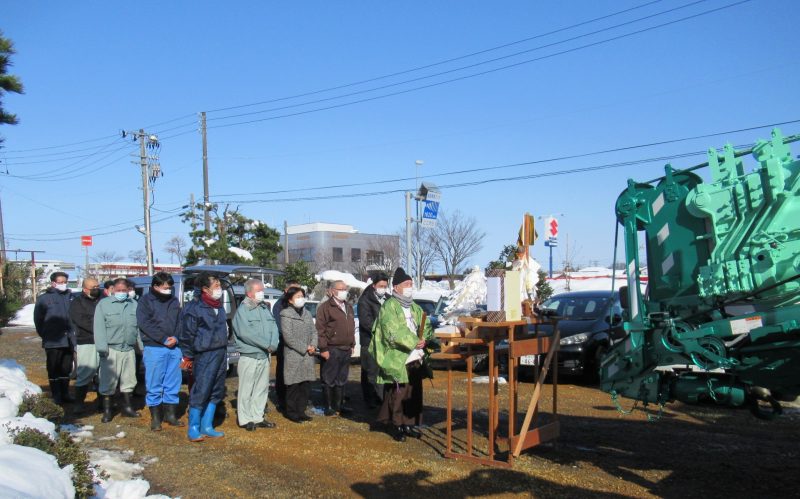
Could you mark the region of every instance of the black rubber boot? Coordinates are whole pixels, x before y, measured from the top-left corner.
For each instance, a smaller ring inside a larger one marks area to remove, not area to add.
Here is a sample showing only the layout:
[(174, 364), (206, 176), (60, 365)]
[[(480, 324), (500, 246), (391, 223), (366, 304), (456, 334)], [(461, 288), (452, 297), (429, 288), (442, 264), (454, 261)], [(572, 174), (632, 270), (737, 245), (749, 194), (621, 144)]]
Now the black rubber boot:
[(75, 405), (73, 409), (73, 413), (77, 415), (83, 415), (87, 413), (87, 409), (85, 405), (85, 401), (88, 391), (88, 386), (75, 386)]
[(112, 401), (110, 396), (105, 396), (99, 395), (99, 397), (102, 401), (103, 415), (101, 421), (105, 423), (111, 422), (113, 418), (112, 405)]
[(121, 410), (121, 414), (125, 417), (133, 418), (137, 418), (141, 416), (139, 412), (135, 411), (133, 408), (131, 399), (133, 395), (130, 393), (121, 393), (123, 402)]
[(51, 396), (54, 402), (59, 405), (63, 404), (63, 400), (62, 396), (60, 380), (49, 380), (49, 385), (51, 392)]
[(63, 403), (74, 403), (75, 399), (69, 394), (69, 386), (70, 382), (69, 378), (63, 378), (59, 380), (59, 382), (61, 389), (61, 396)]
[(179, 420), (176, 413), (177, 405), (173, 404), (162, 404), (163, 410), (164, 422), (165, 422), (172, 426), (181, 427), (186, 426), (183, 422)]
[(406, 435), (412, 438), (419, 439), (420, 439), (422, 435), (420, 431), (416, 428), (414, 426), (408, 425), (403, 425), (402, 429)]
[(406, 442), (406, 435), (404, 431), (402, 426), (391, 427), (390, 433), (393, 439), (398, 442)]
[(149, 408), (151, 416), (151, 422), (150, 427), (151, 431), (162, 431), (162, 405), (158, 405), (156, 406), (150, 406)]
[(324, 416), (333, 416), (337, 413), (334, 407), (334, 400), (332, 390), (332, 388), (328, 386), (323, 384), (323, 392), (325, 404), (324, 411)]
[(338, 386), (334, 388), (335, 392), (336, 407), (336, 411), (341, 415), (345, 416), (349, 415), (353, 412), (349, 407), (345, 405), (346, 401), (344, 386)]

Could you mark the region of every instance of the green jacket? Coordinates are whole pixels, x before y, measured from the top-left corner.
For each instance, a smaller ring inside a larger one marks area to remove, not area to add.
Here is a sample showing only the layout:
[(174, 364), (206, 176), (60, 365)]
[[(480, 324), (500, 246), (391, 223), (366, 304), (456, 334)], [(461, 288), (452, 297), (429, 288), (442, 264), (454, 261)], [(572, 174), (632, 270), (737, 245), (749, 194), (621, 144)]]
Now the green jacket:
[[(405, 364), (409, 355), (414, 349), (419, 340), (418, 336), (409, 329), (400, 302), (393, 297), (388, 299), (382, 306), (373, 327), (373, 337), (368, 350), (379, 366), (378, 383), (408, 383), (408, 376)], [(429, 321), (426, 320), (423, 336), (426, 341), (432, 342), (434, 338), (433, 330)], [(420, 323), (423, 311), (416, 303), (412, 303), (411, 310), (416, 323)]]
[(237, 348), (241, 355), (257, 359), (266, 359), (269, 354), (277, 350), (279, 337), (277, 324), (268, 308), (263, 303), (252, 307), (251, 299), (247, 298), (239, 305), (233, 320), (233, 327)]
[(96, 350), (100, 354), (107, 354), (110, 348), (119, 351), (131, 351), (137, 344), (141, 350), (142, 345), (140, 340), (136, 314), (137, 310), (137, 302), (129, 298), (120, 301), (110, 296), (100, 300), (96, 308), (94, 318), (94, 333)]

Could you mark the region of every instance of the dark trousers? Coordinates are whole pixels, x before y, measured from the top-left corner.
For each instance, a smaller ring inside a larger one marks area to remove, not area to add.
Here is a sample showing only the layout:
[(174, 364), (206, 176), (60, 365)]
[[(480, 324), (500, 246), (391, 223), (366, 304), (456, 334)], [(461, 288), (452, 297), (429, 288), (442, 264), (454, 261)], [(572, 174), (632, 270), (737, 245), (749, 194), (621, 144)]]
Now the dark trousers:
[(64, 347), (60, 348), (46, 348), (46, 365), (49, 381), (64, 380), (68, 381), (72, 372), (73, 356), (73, 350), (69, 347)]
[(384, 385), (383, 403), (380, 408), (377, 419), (381, 423), (396, 426), (417, 424), (423, 408), (423, 370), (419, 362), (407, 367), (409, 382), (404, 384), (393, 383)]
[(285, 413), (287, 417), (296, 419), (303, 417), (309, 400), (311, 389), (311, 383), (307, 381), (286, 386), (285, 405)]
[(225, 397), (226, 358), (227, 354), (226, 347), (214, 350), (195, 354), (194, 358), (193, 369), (194, 382), (191, 387), (190, 394), (189, 406), (195, 408), (203, 408), (209, 403), (219, 404)]
[(282, 338), (279, 341), (279, 346), (276, 355), (277, 364), (276, 367), (276, 375), (275, 392), (277, 400), (277, 406), (286, 407), (287, 389), (284, 378), (284, 344)]
[(373, 357), (368, 350), (371, 339), (362, 336), (361, 343), (360, 359), (361, 369), (361, 385), (364, 401), (374, 401), (381, 402), (383, 389), (377, 384), (377, 378), (379, 367)]
[(342, 350), (335, 348), (328, 350), (330, 355), (328, 359), (324, 361), (320, 369), (320, 373), (323, 384), (330, 387), (341, 386), (345, 386), (348, 379), (350, 360), (350, 349)]

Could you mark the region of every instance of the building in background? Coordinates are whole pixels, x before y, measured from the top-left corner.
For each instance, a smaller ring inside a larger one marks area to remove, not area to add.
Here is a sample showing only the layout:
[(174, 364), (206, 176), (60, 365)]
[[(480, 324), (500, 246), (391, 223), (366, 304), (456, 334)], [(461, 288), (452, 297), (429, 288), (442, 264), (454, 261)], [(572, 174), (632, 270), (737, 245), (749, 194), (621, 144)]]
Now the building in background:
[[(381, 271), (391, 272), (399, 264), (400, 248), (399, 235), (361, 233), (351, 225), (316, 222), (307, 224), (288, 226), (283, 244), (288, 243), (288, 263), (294, 263), (301, 260), (309, 263), (309, 267), (316, 272), (327, 270), (337, 270), (350, 273), (360, 278), (366, 278), (370, 272)], [(283, 251), (279, 256), (279, 263), (286, 264)]]
[[(101, 280), (101, 281), (118, 277), (125, 277), (144, 276), (148, 275), (147, 270), (147, 264), (138, 262), (100, 262), (89, 264), (89, 274)], [(162, 271), (172, 274), (178, 274), (182, 272), (182, 267), (178, 264), (172, 264), (154, 263), (154, 272), (158, 272)]]

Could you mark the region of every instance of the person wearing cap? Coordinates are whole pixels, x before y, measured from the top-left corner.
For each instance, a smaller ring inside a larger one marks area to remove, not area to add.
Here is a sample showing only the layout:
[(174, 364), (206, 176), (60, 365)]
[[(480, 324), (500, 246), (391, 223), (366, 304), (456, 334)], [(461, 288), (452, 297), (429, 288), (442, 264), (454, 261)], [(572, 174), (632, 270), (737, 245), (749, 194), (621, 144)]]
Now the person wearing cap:
[(418, 332), (423, 319), (423, 311), (412, 299), (412, 278), (399, 266), (394, 274), (392, 296), (388, 298), (381, 308), (375, 325), (369, 351), (379, 366), (378, 381), (384, 385), (383, 401), (378, 414), (378, 422), (384, 424), (396, 441), (405, 441), (407, 436), (418, 438), (422, 435), (415, 427), (422, 412), (423, 404), (423, 389), (422, 380), (427, 375), (423, 363), (425, 346), (434, 342), (433, 331), (429, 321), (425, 320), (421, 339)]
[(316, 317), (316, 327), (318, 334), (318, 344), (320, 351), (320, 356), (324, 361), (320, 369), (325, 405), (324, 411), (326, 416), (332, 416), (336, 414), (347, 415), (352, 411), (345, 405), (345, 387), (348, 379), (350, 359), (355, 345), (355, 320), (353, 307), (347, 302), (348, 287), (344, 281), (338, 280), (330, 284), (328, 290), (329, 299), (318, 306)]
[(373, 327), (381, 307), (390, 295), (388, 287), (388, 277), (384, 272), (379, 272), (374, 277), (371, 284), (365, 289), (358, 301), (359, 334), (361, 353), (360, 357), (361, 369), (361, 385), (364, 402), (373, 409), (382, 403), (382, 387), (377, 384), (378, 367), (373, 356), (369, 352), (369, 348), (372, 338)]

